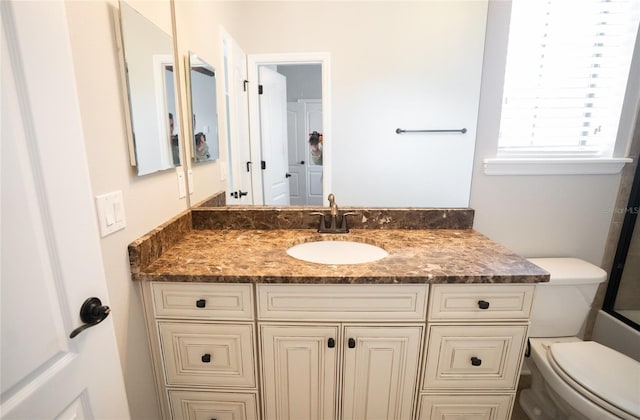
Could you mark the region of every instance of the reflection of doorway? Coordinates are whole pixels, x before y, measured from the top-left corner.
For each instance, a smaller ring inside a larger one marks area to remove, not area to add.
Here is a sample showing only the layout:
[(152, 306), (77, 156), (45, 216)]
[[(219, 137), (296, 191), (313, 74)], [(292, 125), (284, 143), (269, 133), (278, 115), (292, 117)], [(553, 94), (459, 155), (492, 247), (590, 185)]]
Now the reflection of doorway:
[(288, 161), (290, 204), (295, 205), (322, 205), (322, 179), (323, 165), (315, 163), (310, 157), (309, 135), (314, 131), (322, 134), (322, 69), (320, 64), (287, 64), (277, 66), (277, 71), (286, 77), (287, 87)]
[[(284, 139), (286, 139), (283, 153), (282, 144), (271, 139), (265, 141), (264, 134), (273, 128), (274, 118), (263, 115), (264, 102), (259, 94), (259, 88), (250, 89), (249, 96), (250, 104), (251, 162), (260, 162), (260, 167), (252, 163), (252, 185), (255, 204), (280, 205), (292, 204), (297, 205), (321, 205), (323, 194), (330, 184), (330, 139), (328, 119), (329, 87), (328, 69), (329, 63), (328, 53), (292, 54), (249, 55), (248, 62), (249, 80), (258, 80), (258, 86), (263, 84), (261, 68), (269, 68), (280, 74), (285, 75), (287, 80), (286, 100), (282, 110), (285, 114)], [(309, 156), (307, 140), (310, 132), (315, 130), (323, 133), (323, 165), (313, 165)], [(273, 201), (274, 194), (267, 194), (271, 186), (285, 181), (293, 195)], [(309, 91), (312, 79), (317, 91), (312, 99), (289, 94), (303, 85)], [(296, 109), (286, 102), (300, 102), (300, 110)], [(284, 153), (284, 159), (273, 159), (277, 150), (278, 157)], [(310, 77), (310, 70), (316, 73), (316, 77)], [(263, 86), (262, 91), (264, 96), (267, 89)], [(272, 169), (272, 176), (265, 176)]]

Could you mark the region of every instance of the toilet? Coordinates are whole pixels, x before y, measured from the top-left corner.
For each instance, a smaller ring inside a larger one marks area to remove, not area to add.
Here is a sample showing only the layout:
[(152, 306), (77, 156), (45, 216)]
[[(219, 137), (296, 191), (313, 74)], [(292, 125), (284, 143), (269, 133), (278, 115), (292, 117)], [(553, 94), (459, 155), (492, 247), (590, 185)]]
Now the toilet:
[(525, 365), (531, 372), (531, 388), (522, 390), (519, 401), (524, 412), (533, 420), (587, 419), (591, 420), (612, 419), (640, 419), (640, 362), (596, 342), (584, 341), (577, 337), (584, 325), (599, 285), (606, 280), (606, 272), (590, 263), (574, 258), (534, 258), (529, 260), (550, 273), (550, 282), (537, 284), (529, 331), (529, 347)]

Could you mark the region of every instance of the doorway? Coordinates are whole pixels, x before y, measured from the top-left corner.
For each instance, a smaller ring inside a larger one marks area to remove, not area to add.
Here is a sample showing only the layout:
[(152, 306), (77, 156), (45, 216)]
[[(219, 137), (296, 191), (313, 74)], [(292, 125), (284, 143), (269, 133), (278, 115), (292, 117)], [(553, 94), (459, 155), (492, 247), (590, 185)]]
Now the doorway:
[[(322, 205), (324, 191), (330, 191), (330, 160), (331, 141), (329, 119), (329, 55), (323, 53), (248, 55), (248, 79), (257, 81), (249, 91), (250, 144), (252, 162), (260, 162), (260, 166), (253, 164), (251, 176), (254, 204), (283, 206), (290, 205)], [(321, 159), (311, 155), (312, 149), (308, 141), (312, 132), (322, 134)]]

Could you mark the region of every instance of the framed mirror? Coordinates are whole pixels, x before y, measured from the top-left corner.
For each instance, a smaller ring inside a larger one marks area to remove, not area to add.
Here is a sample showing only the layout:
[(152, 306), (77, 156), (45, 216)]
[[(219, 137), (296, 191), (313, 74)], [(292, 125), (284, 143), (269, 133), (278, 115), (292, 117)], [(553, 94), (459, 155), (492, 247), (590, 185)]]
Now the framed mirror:
[(192, 157), (194, 164), (219, 159), (218, 119), (217, 104), (216, 73), (214, 67), (209, 64), (196, 54), (189, 52), (188, 59), (189, 76), (188, 80), (190, 99), (190, 110), (192, 117)]
[(166, 33), (124, 1), (119, 2), (119, 16), (119, 45), (121, 52), (121, 66), (126, 84), (124, 89), (131, 164), (136, 167), (137, 175), (144, 175), (176, 167), (181, 165), (178, 120), (175, 87), (173, 43), (171, 36)]

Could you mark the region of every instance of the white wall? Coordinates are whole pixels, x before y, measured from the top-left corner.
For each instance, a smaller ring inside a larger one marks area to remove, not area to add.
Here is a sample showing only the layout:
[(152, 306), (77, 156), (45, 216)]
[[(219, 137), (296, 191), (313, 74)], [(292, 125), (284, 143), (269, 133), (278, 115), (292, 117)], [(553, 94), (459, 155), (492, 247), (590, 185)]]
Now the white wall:
[(287, 77), (287, 102), (295, 102), (302, 99), (322, 99), (322, 73), (321, 75), (322, 67), (320, 64), (308, 64), (306, 65), (283, 65), (277, 66), (277, 72)]
[(562, 256), (580, 257), (599, 266), (602, 262), (605, 244), (620, 181), (621, 175), (559, 176), (488, 176), (483, 173), (483, 159), (494, 157), (497, 146), (507, 43), (510, 3), (505, 1), (491, 1), (488, 19), (476, 148), (470, 202), (470, 206), (476, 210), (474, 228), (525, 257)]
[[(123, 193), (127, 227), (101, 240), (102, 250), (109, 295), (106, 301), (111, 308), (132, 419), (159, 419), (159, 413), (152, 374), (150, 357), (138, 287), (131, 281), (127, 249), (129, 243), (187, 208), (186, 199), (179, 199), (175, 169), (140, 177), (136, 176), (135, 169), (130, 166), (124, 119), (124, 111), (121, 92), (112, 14), (118, 2), (66, 2), (81, 113), (84, 129), (92, 187), (94, 196), (120, 189)], [(132, 3), (133, 5), (167, 32), (171, 33), (169, 1)]]

